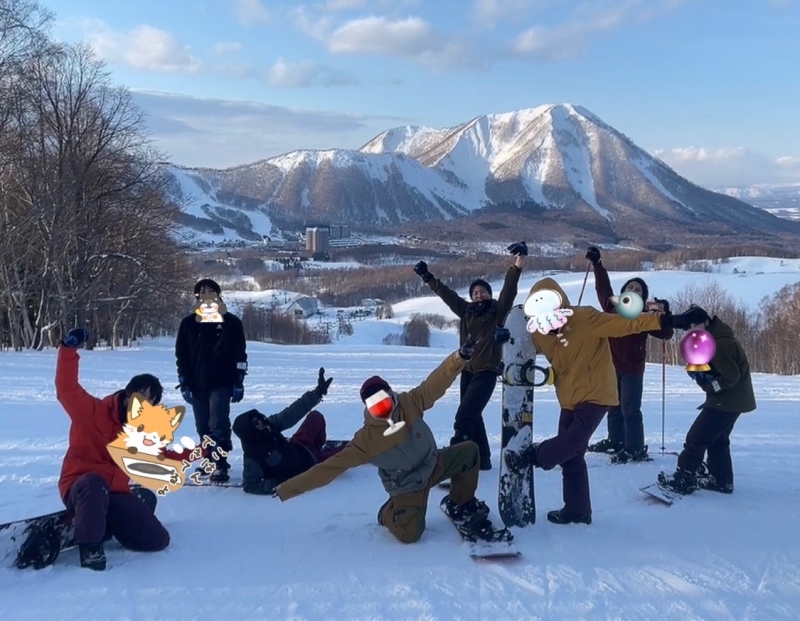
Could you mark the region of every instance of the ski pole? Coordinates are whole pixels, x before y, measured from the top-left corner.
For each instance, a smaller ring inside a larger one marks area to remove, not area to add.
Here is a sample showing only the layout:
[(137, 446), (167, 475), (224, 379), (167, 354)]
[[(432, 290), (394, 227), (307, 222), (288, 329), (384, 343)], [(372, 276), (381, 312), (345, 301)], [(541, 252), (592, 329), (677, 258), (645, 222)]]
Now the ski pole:
[(664, 455), (665, 451), (665, 380), (666, 358), (666, 341), (662, 340), (662, 437), (661, 454)]
[(591, 268), (591, 262), (587, 263), (587, 268), (581, 291), (577, 305), (580, 305), (581, 301), (585, 288), (588, 279), (588, 275)]

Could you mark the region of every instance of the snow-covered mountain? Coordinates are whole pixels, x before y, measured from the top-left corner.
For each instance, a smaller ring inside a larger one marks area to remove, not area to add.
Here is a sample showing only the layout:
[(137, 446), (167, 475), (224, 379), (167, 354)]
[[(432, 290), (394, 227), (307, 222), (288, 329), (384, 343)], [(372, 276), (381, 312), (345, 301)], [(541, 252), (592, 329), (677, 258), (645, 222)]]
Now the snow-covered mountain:
[(729, 195), (765, 210), (779, 217), (795, 220), (800, 220), (800, 184), (760, 184), (744, 187), (728, 187), (716, 189), (719, 192)]
[[(259, 215), (282, 227), (299, 227), (308, 222), (349, 222), (357, 230), (419, 222), (448, 220), (476, 213), (485, 208), (510, 208), (527, 217), (557, 217), (559, 222), (634, 240), (655, 229), (664, 234), (713, 224), (715, 234), (764, 235), (786, 232), (800, 233), (800, 224), (785, 221), (729, 195), (716, 193), (691, 183), (586, 109), (568, 104), (557, 104), (498, 114), (482, 115), (460, 125), (442, 129), (414, 126), (397, 127), (381, 133), (358, 150), (296, 151), (253, 164), (224, 170), (168, 168), (176, 180), (177, 195), (187, 201), (187, 184), (196, 188), (192, 214), (228, 228), (235, 211)], [(269, 234), (253, 225), (252, 233)]]

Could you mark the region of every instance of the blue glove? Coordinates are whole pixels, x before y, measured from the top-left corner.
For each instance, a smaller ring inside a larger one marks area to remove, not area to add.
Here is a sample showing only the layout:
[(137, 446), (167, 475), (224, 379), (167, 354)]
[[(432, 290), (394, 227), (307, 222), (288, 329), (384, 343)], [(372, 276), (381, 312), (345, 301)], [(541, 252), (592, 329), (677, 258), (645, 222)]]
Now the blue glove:
[(84, 344), (89, 340), (90, 334), (88, 330), (84, 328), (74, 328), (69, 330), (66, 337), (62, 341), (63, 345), (70, 348), (76, 348)]
[(717, 375), (709, 371), (687, 371), (687, 373), (697, 384), (701, 386), (704, 384), (711, 383), (715, 378), (716, 380)]
[(232, 390), (231, 403), (237, 403), (243, 400), (244, 393), (244, 386), (243, 388), (244, 375), (240, 375), (236, 384), (233, 386)]
[(495, 340), (498, 344), (502, 344), (508, 342), (511, 338), (511, 334), (509, 329), (498, 326), (495, 331)]
[(186, 402), (191, 405), (193, 405), (193, 401), (192, 394), (190, 388), (186, 385), (183, 377), (179, 375), (179, 386), (175, 387), (179, 389), (184, 400)]
[(234, 386), (232, 392), (231, 402), (236, 403), (240, 402), (243, 398), (244, 394), (244, 386)]

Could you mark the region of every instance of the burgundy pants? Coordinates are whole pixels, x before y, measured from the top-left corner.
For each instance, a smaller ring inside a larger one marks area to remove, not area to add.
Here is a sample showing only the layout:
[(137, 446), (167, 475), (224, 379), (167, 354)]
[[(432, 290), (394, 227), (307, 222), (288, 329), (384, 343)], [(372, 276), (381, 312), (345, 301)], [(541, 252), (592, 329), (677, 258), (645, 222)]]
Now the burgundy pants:
[(324, 416), (319, 412), (316, 410), (309, 412), (298, 429), (289, 440), (290, 443), (299, 444), (309, 450), (318, 462), (322, 462), (344, 449), (339, 448), (323, 451), (322, 448), (327, 439), (326, 432), (326, 422)]
[(129, 493), (111, 493), (103, 477), (95, 473), (89, 473), (77, 478), (69, 490), (65, 502), (68, 514), (72, 519), (75, 529), (75, 537), (79, 544), (97, 544), (114, 536), (124, 548), (137, 551), (159, 551), (167, 547), (170, 541), (169, 534), (149, 507), (136, 495)]
[(565, 512), (584, 515), (591, 514), (591, 506), (588, 471), (584, 456), (590, 439), (610, 407), (589, 403), (581, 403), (573, 410), (561, 409), (557, 435), (540, 443), (536, 453), (536, 458), (543, 468), (548, 470), (560, 465), (562, 470), (562, 485)]

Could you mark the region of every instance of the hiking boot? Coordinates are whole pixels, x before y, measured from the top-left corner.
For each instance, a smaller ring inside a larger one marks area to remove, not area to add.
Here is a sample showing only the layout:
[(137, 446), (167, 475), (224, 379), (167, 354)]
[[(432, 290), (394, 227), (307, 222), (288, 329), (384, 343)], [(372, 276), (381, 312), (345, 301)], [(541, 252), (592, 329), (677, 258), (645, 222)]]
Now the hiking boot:
[(609, 439), (605, 439), (590, 445), (586, 448), (588, 452), (605, 453), (613, 454), (622, 450), (623, 446), (620, 444), (614, 443)]
[(561, 524), (580, 523), (589, 525), (592, 521), (591, 514), (576, 514), (567, 512), (563, 509), (547, 512), (547, 520), (555, 524)]
[(523, 448), (521, 451), (512, 451), (507, 449), (503, 452), (506, 465), (511, 472), (518, 472), (532, 465), (535, 467), (541, 467), (536, 455), (539, 443), (533, 443)]
[(673, 475), (668, 475), (664, 472), (660, 472), (657, 478), (659, 484), (667, 488), (680, 494), (687, 495), (693, 493), (697, 488), (696, 478), (694, 474), (682, 468), (677, 468)]
[(705, 476), (698, 476), (696, 479), (697, 488), (710, 491), (721, 492), (719, 493), (729, 494), (733, 493), (733, 484), (731, 483), (723, 485), (718, 484), (714, 476), (712, 475)]
[(638, 462), (649, 461), (650, 459), (648, 452), (648, 447), (647, 445), (640, 451), (628, 451), (627, 449), (623, 449), (612, 455), (610, 460), (612, 464), (624, 464), (630, 462)]
[(80, 559), (81, 567), (91, 569), (97, 571), (101, 571), (106, 569), (106, 558), (103, 543), (97, 544), (79, 544)]

